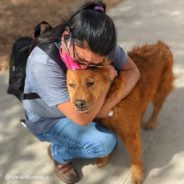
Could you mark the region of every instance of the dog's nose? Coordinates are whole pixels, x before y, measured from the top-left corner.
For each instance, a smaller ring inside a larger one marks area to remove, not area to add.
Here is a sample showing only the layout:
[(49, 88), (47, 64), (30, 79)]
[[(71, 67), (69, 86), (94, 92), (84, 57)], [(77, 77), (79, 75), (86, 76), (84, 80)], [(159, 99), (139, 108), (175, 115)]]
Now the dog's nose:
[(75, 102), (75, 106), (78, 108), (76, 109), (84, 109), (86, 105), (86, 101), (84, 100), (78, 100)]

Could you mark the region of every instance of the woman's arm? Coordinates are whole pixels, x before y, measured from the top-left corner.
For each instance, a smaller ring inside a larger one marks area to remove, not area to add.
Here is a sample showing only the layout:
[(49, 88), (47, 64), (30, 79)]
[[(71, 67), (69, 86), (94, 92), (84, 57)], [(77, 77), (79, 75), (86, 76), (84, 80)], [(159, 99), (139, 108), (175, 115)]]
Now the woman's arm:
[[(128, 56), (128, 62), (122, 66), (122, 70), (120, 70), (118, 75), (116, 79), (114, 81), (110, 90), (109, 95), (106, 99), (105, 102), (100, 111), (97, 115), (97, 117), (106, 117), (113, 107), (129, 94), (134, 87), (138, 81), (140, 77), (140, 73), (137, 67), (133, 61)], [(122, 82), (119, 82), (120, 81)]]

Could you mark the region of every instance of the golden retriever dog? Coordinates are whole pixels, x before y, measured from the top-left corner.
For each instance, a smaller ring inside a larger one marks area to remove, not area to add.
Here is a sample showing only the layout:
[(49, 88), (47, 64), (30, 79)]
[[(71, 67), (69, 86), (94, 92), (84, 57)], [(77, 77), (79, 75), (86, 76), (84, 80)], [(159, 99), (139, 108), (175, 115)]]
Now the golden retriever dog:
[[(131, 162), (131, 176), (133, 184), (138, 184), (142, 183), (144, 176), (142, 158), (142, 153), (140, 133), (141, 125), (146, 129), (153, 129), (156, 125), (157, 117), (164, 100), (173, 88), (172, 82), (174, 78), (172, 70), (173, 61), (173, 57), (171, 52), (167, 45), (160, 41), (158, 43), (135, 48), (132, 51), (128, 52), (129, 57), (135, 62), (140, 71), (141, 75), (140, 79), (130, 94), (119, 102), (113, 109), (113, 116), (104, 118), (99, 121), (104, 124), (103, 125), (115, 132), (123, 142), (128, 150)], [(99, 96), (103, 91), (105, 85), (109, 85), (108, 72), (106, 68), (91, 68), (84, 70), (69, 70), (67, 73), (67, 86), (71, 102), (76, 110), (83, 112), (85, 112), (91, 109)], [(124, 72), (119, 72), (118, 76), (114, 81), (109, 92), (110, 93), (115, 93), (118, 97), (119, 86), (124, 80)], [(147, 123), (142, 124), (142, 118), (150, 101), (155, 105), (151, 117)], [(102, 166), (106, 164), (108, 157), (97, 159), (97, 164)], [(78, 100), (82, 100), (84, 103), (82, 109), (75, 105)]]

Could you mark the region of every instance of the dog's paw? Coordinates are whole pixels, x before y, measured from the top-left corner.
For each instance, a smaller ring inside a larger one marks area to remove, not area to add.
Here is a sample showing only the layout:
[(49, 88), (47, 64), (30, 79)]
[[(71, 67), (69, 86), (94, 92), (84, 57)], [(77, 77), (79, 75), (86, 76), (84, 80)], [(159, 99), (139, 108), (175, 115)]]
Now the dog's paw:
[(131, 178), (132, 184), (142, 184), (144, 179), (144, 173), (142, 167), (137, 166), (133, 166), (131, 169), (132, 174), (131, 172)]
[(96, 160), (96, 164), (98, 168), (105, 167), (109, 162), (109, 158), (110, 160), (109, 156), (108, 154), (108, 156), (100, 158), (97, 158)]
[(147, 130), (151, 130), (155, 128), (156, 126), (156, 124), (154, 123), (147, 122), (149, 123), (144, 123), (142, 126), (143, 129)]
[(143, 177), (137, 177), (130, 179), (132, 180), (132, 184), (142, 184), (143, 182)]

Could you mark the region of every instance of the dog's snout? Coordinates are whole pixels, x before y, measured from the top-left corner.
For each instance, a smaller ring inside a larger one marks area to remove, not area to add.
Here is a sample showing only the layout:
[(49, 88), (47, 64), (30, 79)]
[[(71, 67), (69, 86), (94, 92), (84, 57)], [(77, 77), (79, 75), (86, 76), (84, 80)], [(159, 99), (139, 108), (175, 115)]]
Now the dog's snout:
[(84, 100), (78, 100), (75, 102), (75, 106), (78, 108), (76, 109), (84, 109), (86, 106), (86, 101)]

